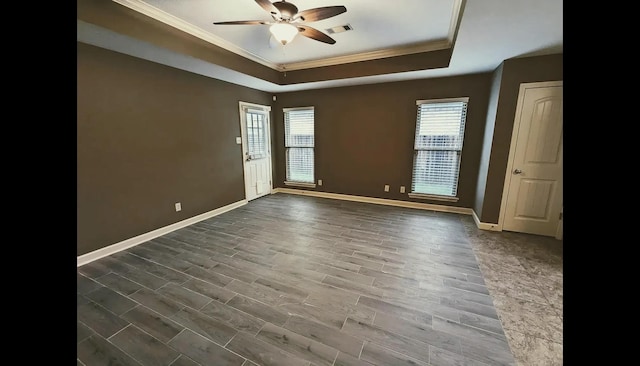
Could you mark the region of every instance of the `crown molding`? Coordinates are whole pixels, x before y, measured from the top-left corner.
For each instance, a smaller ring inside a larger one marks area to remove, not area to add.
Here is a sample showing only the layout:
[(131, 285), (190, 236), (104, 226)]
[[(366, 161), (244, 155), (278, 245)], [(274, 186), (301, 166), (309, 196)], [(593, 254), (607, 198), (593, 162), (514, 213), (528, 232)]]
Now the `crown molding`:
[(180, 30), (192, 35), (217, 46), (256, 62), (273, 69), (281, 71), (277, 65), (271, 62), (245, 50), (227, 41), (208, 32), (168, 13), (144, 2), (139, 0), (111, 0), (117, 3)]
[(454, 0), (453, 10), (451, 15), (449, 31), (447, 39), (407, 46), (377, 50), (348, 55), (332, 57), (316, 60), (303, 61), (284, 64), (277, 64), (267, 60), (187, 22), (149, 4), (141, 0), (111, 0), (117, 3), (203, 40), (260, 64), (281, 72), (321, 67), (400, 56), (440, 50), (453, 47), (461, 16), (462, 7), (466, 0)]
[(402, 47), (391, 48), (349, 55), (327, 58), (319, 60), (312, 60), (278, 65), (279, 71), (289, 71), (320, 67), (378, 59), (440, 50), (453, 47), (461, 18), (463, 7), (467, 0), (454, 0), (450, 23), (449, 31), (446, 39)]
[(467, 0), (454, 0), (454, 3), (448, 36), (447, 39), (452, 46), (455, 42), (464, 10)]

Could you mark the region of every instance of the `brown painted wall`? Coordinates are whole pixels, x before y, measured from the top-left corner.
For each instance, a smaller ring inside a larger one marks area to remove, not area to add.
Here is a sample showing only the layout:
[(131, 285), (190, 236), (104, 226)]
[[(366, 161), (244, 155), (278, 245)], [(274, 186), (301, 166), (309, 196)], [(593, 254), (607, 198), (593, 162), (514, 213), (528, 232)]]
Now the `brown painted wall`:
[(281, 84), (290, 84), (357, 77), (422, 70), (444, 68), (448, 67), (451, 57), (452, 49), (439, 50), (384, 58), (308, 69), (289, 71), (281, 75)]
[[(276, 134), (276, 169), (274, 186), (284, 187), (285, 165), (283, 115), (282, 108), (306, 106), (314, 106), (316, 135), (315, 178), (323, 180), (323, 186), (316, 186), (317, 191), (466, 207), (473, 207), (475, 197), (479, 159), (482, 146), (488, 99), (491, 81), (491, 73), (464, 76), (357, 86), (304, 91), (279, 94), (272, 112)], [(469, 96), (468, 111), (459, 185), (459, 201), (455, 203), (411, 199), (405, 194), (399, 193), (399, 186), (404, 185), (408, 192), (411, 186), (414, 136), (416, 123), (416, 100)], [(385, 184), (390, 184), (390, 192), (382, 191)]]
[(500, 93), (503, 65), (501, 64), (493, 74), (490, 94), (487, 111), (487, 115), (484, 133), (484, 139), (480, 161), (475, 203), (473, 208), (478, 217), (482, 211), (484, 203), (484, 196), (486, 188), (487, 177), (489, 173), (489, 164), (491, 156), (492, 142), (495, 125), (495, 120)]
[[(235, 137), (241, 135), (237, 102), (242, 101), (267, 105), (271, 104), (271, 94), (208, 78), (78, 42), (77, 47), (77, 254), (81, 255), (101, 248), (244, 199), (244, 188), (241, 146), (235, 143)], [(176, 212), (173, 205), (177, 202), (182, 202), (182, 211)]]
[(504, 60), (503, 65), (499, 96), (496, 113), (495, 122), (486, 186), (481, 213), (479, 213), (481, 222), (490, 223), (498, 223), (502, 194), (515, 115), (520, 84), (528, 82), (558, 81), (563, 79), (563, 54), (550, 55)]

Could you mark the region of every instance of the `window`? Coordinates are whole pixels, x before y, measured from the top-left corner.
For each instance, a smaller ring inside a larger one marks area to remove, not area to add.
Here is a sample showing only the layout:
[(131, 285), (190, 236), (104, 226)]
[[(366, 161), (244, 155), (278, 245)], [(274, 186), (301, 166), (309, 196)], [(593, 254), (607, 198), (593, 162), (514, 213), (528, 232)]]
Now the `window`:
[(414, 151), (412, 186), (410, 197), (440, 199), (450, 201), (457, 201), (457, 191), (461, 154), (463, 143), (468, 97), (451, 99), (431, 100), (417, 100), (417, 116)]
[(246, 109), (246, 116), (245, 114), (246, 121), (247, 143), (247, 156), (252, 159), (259, 159), (267, 156), (267, 142), (265, 128), (266, 116), (265, 112), (250, 109)]
[(285, 184), (307, 186), (311, 186), (315, 187), (314, 180), (314, 107), (303, 107), (301, 108), (287, 108), (283, 109), (284, 113), (285, 133), (286, 167), (286, 179)]

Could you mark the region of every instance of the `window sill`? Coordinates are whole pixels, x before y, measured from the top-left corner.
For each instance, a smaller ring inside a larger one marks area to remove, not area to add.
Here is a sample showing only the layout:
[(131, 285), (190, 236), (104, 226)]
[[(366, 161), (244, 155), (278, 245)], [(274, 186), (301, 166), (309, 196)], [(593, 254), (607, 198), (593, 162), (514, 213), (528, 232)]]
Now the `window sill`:
[(410, 198), (424, 199), (440, 201), (454, 202), (458, 202), (459, 198), (457, 197), (448, 196), (434, 195), (418, 193), (407, 193)]
[(317, 184), (313, 183), (295, 182), (289, 181), (285, 181), (284, 184), (290, 186), (294, 186), (310, 188), (315, 188)]

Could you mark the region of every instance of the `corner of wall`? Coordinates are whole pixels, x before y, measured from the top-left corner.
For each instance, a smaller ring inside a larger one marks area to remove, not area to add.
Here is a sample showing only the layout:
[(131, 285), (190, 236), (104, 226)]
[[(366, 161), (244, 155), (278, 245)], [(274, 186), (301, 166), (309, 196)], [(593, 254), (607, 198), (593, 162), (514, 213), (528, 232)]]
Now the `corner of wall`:
[(472, 210), (472, 215), (475, 223), (478, 229), (482, 230), (491, 231), (502, 231), (498, 224), (481, 222), (481, 221), (477, 214), (475, 210)]

